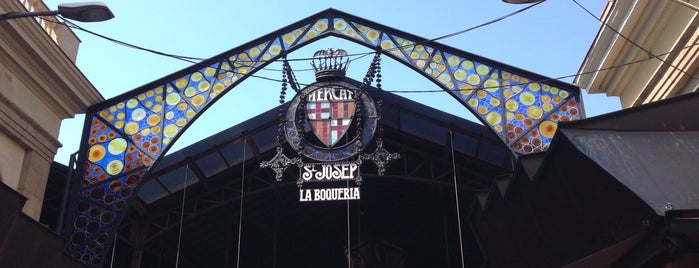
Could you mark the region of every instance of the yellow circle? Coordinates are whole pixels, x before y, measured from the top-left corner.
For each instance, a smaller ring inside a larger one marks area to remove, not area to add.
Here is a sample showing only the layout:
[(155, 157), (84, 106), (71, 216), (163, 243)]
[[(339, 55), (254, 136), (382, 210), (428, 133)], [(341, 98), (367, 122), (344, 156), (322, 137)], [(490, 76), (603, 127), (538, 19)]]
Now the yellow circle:
[(334, 23), (334, 27), (335, 29), (340, 31), (344, 30), (347, 26), (346, 22), (343, 20), (336, 20)]
[(476, 107), (478, 104), (478, 100), (476, 99), (472, 99), (474, 98), (470, 99), (469, 98), (468, 105), (472, 107)]
[(98, 145), (94, 145), (89, 149), (88, 154), (88, 160), (91, 162), (96, 162), (102, 160), (105, 155), (105, 149), (103, 145), (97, 144)]
[(196, 116), (196, 112), (194, 110), (190, 109), (189, 109), (185, 112), (185, 116), (188, 118), (190, 118), (194, 117), (195, 114)]
[(113, 155), (118, 155), (122, 153), (126, 150), (127, 144), (126, 140), (122, 138), (116, 138), (112, 140), (111, 140), (108, 145), (108, 152)]
[(509, 89), (505, 90), (503, 92), (504, 97), (509, 99), (509, 98), (513, 97), (511, 96), (513, 95), (511, 90)]
[(176, 122), (176, 125), (181, 127), (182, 126), (186, 125), (187, 122), (185, 118), (178, 118)]
[(124, 131), (127, 135), (131, 135), (135, 134), (138, 130), (139, 129), (139, 125), (135, 122), (128, 122), (124, 127)]
[(470, 70), (474, 68), (474, 66), (473, 62), (466, 60), (461, 63), (461, 67), (466, 70)]
[(106, 173), (113, 176), (118, 174), (122, 171), (124, 166), (122, 162), (119, 160), (114, 160), (110, 161), (106, 168)]
[(134, 110), (133, 111), (131, 114), (131, 119), (134, 121), (139, 121), (146, 117), (146, 111), (142, 108), (138, 108)]
[(445, 84), (451, 81), (451, 76), (445, 73), (444, 73), (440, 75), (438, 79), (441, 83)]
[(508, 111), (515, 112), (519, 107), (519, 106), (518, 102), (512, 99), (506, 101), (505, 106)]
[(176, 80), (175, 85), (175, 86), (179, 88), (183, 88), (187, 86), (188, 82), (188, 80), (184, 78), (180, 78)]
[(551, 100), (550, 96), (546, 94), (542, 94), (540, 97), (541, 102), (543, 103), (547, 103), (551, 101)]
[(196, 93), (196, 89), (193, 87), (187, 87), (184, 91), (184, 95), (187, 97), (191, 97), (195, 95)]
[(447, 60), (448, 64), (451, 66), (458, 66), (461, 61), (462, 60), (458, 57), (453, 55), (451, 57), (450, 55), (448, 59)]
[(286, 34), (282, 37), (284, 43), (289, 44), (291, 44), (296, 38), (296, 36), (294, 34), (290, 33)]
[(500, 102), (497, 98), (491, 98), (490, 100), (490, 104), (493, 106), (497, 106), (501, 103)]
[(499, 85), (497, 81), (492, 79), (489, 79), (485, 81), (484, 85), (484, 89), (487, 91), (491, 92), (495, 92), (499, 89)]
[(460, 81), (463, 81), (466, 77), (467, 73), (463, 70), (459, 69), (454, 72), (454, 78)]
[(278, 55), (281, 51), (281, 46), (275, 44), (271, 46), (270, 46), (269, 50), (268, 50), (271, 55), (274, 56)]
[(192, 74), (190, 78), (192, 80), (190, 81), (196, 82), (200, 81), (203, 77), (203, 76), (200, 72), (196, 72)]
[(477, 66), (476, 71), (478, 74), (482, 75), (486, 75), (489, 71), (490, 70), (488, 66), (480, 64), (480, 65)]
[(220, 93), (221, 92), (225, 89), (224, 85), (220, 83), (215, 83), (213, 87), (213, 91), (216, 93)]
[(478, 90), (476, 94), (476, 96), (480, 99), (482, 99), (486, 97), (487, 93), (483, 90)]
[(157, 125), (160, 121), (161, 119), (159, 115), (155, 114), (151, 114), (147, 119), (146, 122), (147, 120), (148, 125), (152, 126)]
[(211, 84), (207, 81), (201, 81), (203, 82), (199, 83), (198, 87), (199, 91), (205, 91), (209, 89), (210, 85)]
[(538, 92), (541, 88), (540, 84), (538, 83), (530, 83), (529, 86), (530, 91), (534, 92)]
[(535, 119), (539, 119), (542, 117), (543, 113), (542, 109), (540, 107), (536, 106), (531, 106), (527, 108), (527, 114), (530, 118)]
[(248, 53), (250, 56), (251, 57), (255, 57), (259, 56), (260, 52), (260, 49), (256, 47), (252, 48), (251, 48)]
[(180, 102), (181, 98), (179, 94), (175, 92), (171, 93), (169, 93), (166, 97), (166, 102), (167, 104), (172, 106), (175, 105)]
[(328, 26), (326, 22), (322, 20), (317, 22), (316, 22), (315, 26), (314, 26), (317, 31), (322, 32), (326, 30), (327, 30)]
[(547, 112), (551, 111), (553, 108), (552, 104), (550, 103), (544, 103), (542, 106), (543, 110)]
[(535, 97), (532, 93), (528, 92), (523, 92), (519, 97), (520, 102), (525, 105), (532, 105), (535, 101)]
[(205, 98), (200, 94), (195, 96), (192, 99), (192, 104), (196, 106), (200, 106), (201, 105), (205, 102)]
[(145, 128), (141, 130), (141, 135), (146, 136), (150, 134), (150, 130), (149, 128)]
[(481, 80), (479, 76), (475, 74), (472, 74), (468, 76), (468, 83), (472, 84), (473, 85), (479, 85)]
[(377, 39), (380, 35), (381, 34), (377, 31), (372, 29), (368, 31), (367, 36), (370, 41), (373, 41)]
[(491, 125), (498, 125), (500, 124), (502, 120), (502, 116), (498, 113), (493, 111), (494, 112), (491, 112), (486, 115), (486, 121)]
[(552, 121), (547, 120), (542, 122), (541, 122), (539, 126), (539, 133), (543, 136), (548, 138), (552, 138), (553, 137), (555, 133), (557, 128), (557, 124), (556, 123)]
[(388, 40), (385, 40), (381, 42), (381, 48), (384, 49), (389, 49), (394, 48), (394, 43), (392, 41)]
[(177, 125), (173, 124), (170, 124), (165, 127), (163, 132), (165, 137), (173, 137), (177, 134), (178, 130), (178, 129)]
[(487, 113), (487, 108), (483, 106), (479, 106), (477, 109), (477, 111), (479, 114), (483, 114), (482, 115)]
[(130, 108), (135, 108), (137, 106), (138, 102), (136, 99), (129, 99), (126, 104), (127, 107)]

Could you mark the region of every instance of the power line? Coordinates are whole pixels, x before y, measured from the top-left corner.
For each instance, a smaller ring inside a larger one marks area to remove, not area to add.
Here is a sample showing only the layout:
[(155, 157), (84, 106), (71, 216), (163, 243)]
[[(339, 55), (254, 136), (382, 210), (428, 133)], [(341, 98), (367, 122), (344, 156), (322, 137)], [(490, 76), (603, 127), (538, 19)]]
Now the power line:
[[(131, 48), (148, 52), (159, 55), (168, 57), (192, 63), (198, 63), (195, 61), (204, 61), (204, 58), (185, 56), (167, 53), (156, 50), (146, 48), (123, 41), (112, 38), (89, 30), (79, 26), (62, 17), (64, 22), (52, 21), (55, 23), (64, 24), (68, 27), (76, 29), (96, 36), (115, 43)], [(449, 34), (415, 43), (416, 44), (405, 45), (385, 50), (388, 51), (387, 52), (426, 43), (448, 38), (490, 25), (523, 12), (546, 1), (545, 0), (507, 14), (497, 18), (475, 26)], [(374, 51), (361, 53), (351, 54), (347, 56), (357, 56), (356, 60), (375, 53)], [(314, 60), (310, 58), (297, 58), (287, 59), (287, 61), (303, 61)], [(243, 60), (238, 62), (263, 62), (261, 61)], [(299, 71), (308, 71), (313, 69), (303, 69)]]
[(616, 29), (611, 26), (590, 11), (582, 5), (576, 0), (572, 0), (573, 2), (587, 13), (603, 24), (606, 27), (627, 41), (640, 49), (646, 53), (651, 56), (647, 60), (653, 59), (654, 58), (682, 73), (689, 76), (693, 79), (699, 79), (692, 75), (688, 74), (683, 70), (676, 66), (659, 57), (659, 55), (656, 55), (649, 50), (646, 49), (639, 44), (632, 40), (628, 37), (624, 35)]
[[(529, 82), (545, 82), (575, 77), (581, 75), (619, 68), (653, 59), (657, 59), (679, 71), (687, 75), (686, 72), (660, 58), (662, 56), (685, 49), (698, 45), (699, 42), (684, 47), (679, 49), (656, 55), (641, 46), (622, 34), (612, 27), (601, 20), (576, 0), (571, 0), (586, 12), (602, 23), (621, 37), (647, 53), (649, 57), (617, 65), (579, 73), (552, 78), (533, 81)], [(102, 35), (83, 28), (69, 21), (64, 19), (66, 26), (80, 30), (118, 44), (163, 56), (170, 57), (192, 63), (196, 63), (194, 60), (202, 61), (206, 59), (201, 58), (177, 55), (145, 48)], [(469, 28), (445, 35), (431, 39), (385, 50), (387, 52), (399, 49), (436, 41), (458, 35), (498, 22), (515, 15), (523, 12), (543, 2), (541, 1), (484, 23)], [(425, 93), (444, 92), (445, 90), (441, 89), (433, 90), (384, 90), (388, 92), (399, 93)], [(367, 56), (375, 53), (375, 50), (370, 52), (355, 53), (347, 56), (355, 56), (350, 61), (355, 61)], [(281, 80), (264, 76), (247, 74), (250, 76), (261, 79), (277, 82), (281, 82)], [(295, 58), (286, 60), (290, 61), (306, 61), (314, 59), (312, 58)], [(274, 71), (281, 71), (280, 69), (268, 68), (262, 68), (263, 70)], [(486, 87), (480, 87), (478, 88), (473, 88), (470, 90), (489, 89)], [(521, 83), (519, 84), (513, 84), (510, 86), (525, 85), (529, 83)], [(238, 62), (260, 62), (258, 61), (244, 60)], [(310, 71), (314, 69), (300, 69), (299, 71)], [(458, 90), (446, 90), (448, 91), (460, 91)], [(53, 21), (57, 24), (62, 22)], [(299, 84), (305, 86), (309, 84)]]

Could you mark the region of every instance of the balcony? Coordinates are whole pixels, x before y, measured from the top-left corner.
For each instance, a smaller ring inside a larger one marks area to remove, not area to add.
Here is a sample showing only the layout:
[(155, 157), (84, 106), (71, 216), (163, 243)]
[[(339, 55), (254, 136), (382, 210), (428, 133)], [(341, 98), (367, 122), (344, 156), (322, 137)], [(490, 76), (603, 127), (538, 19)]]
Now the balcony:
[[(35, 17), (36, 22), (73, 62), (75, 62), (80, 41), (73, 31), (63, 24), (57, 23), (61, 20), (54, 16), (42, 16), (40, 17)], [(8, 12), (14, 10), (21, 10), (22, 6), (29, 12), (46, 11), (50, 10), (44, 3), (43, 1), (37, 0), (18, 0), (17, 2), (20, 6), (16, 8), (4, 10), (3, 12)]]

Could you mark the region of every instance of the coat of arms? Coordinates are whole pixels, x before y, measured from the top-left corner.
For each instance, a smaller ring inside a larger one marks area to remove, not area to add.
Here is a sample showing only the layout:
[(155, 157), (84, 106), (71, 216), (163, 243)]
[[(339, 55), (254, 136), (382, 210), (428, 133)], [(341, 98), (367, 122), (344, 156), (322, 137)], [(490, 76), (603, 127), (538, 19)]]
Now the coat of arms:
[(309, 94), (306, 101), (306, 115), (315, 135), (322, 143), (328, 147), (332, 147), (340, 140), (344, 137), (352, 121), (355, 111), (355, 105), (354, 92), (344, 88), (332, 87), (322, 87)]

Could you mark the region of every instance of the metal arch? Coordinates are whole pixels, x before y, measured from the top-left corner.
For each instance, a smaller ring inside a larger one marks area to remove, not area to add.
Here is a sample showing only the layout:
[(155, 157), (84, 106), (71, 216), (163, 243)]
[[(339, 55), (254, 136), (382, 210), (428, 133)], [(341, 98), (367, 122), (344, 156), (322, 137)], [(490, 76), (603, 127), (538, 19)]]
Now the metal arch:
[(73, 201), (71, 220), (68, 229), (68, 251), (74, 256), (92, 266), (100, 265), (111, 238), (123, 216), (131, 198), (143, 183), (143, 178), (148, 170), (195, 119), (223, 95), (261, 68), (285, 55), (310, 43), (329, 36), (336, 36), (377, 50), (417, 71), (449, 93), (487, 125), (516, 153), (526, 153), (546, 150), (559, 121), (573, 120), (581, 118), (580, 93), (577, 87), (484, 58), (403, 32), (332, 9), (329, 9), (185, 69), (96, 105), (88, 109), (80, 148), (79, 175), (74, 180), (76, 197)]

